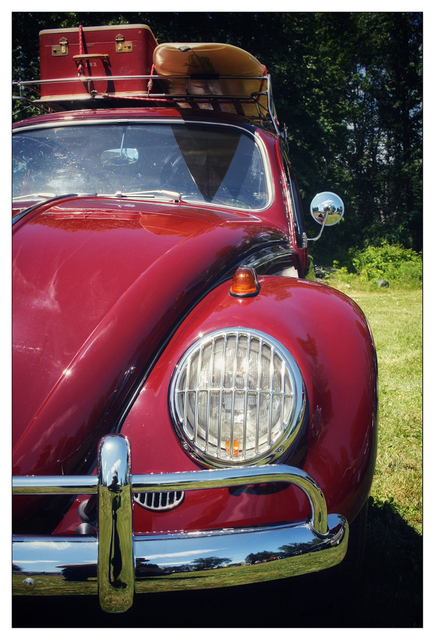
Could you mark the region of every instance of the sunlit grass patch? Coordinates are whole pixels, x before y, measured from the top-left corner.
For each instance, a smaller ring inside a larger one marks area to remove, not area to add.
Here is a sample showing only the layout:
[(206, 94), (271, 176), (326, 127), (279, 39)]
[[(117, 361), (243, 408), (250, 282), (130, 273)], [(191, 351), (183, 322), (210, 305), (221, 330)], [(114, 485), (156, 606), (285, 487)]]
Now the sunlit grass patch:
[(379, 370), (379, 433), (377, 462), (372, 491), (374, 501), (392, 501), (399, 514), (417, 531), (422, 531), (422, 291), (414, 290), (399, 291), (384, 289), (372, 291), (342, 288), (363, 310), (370, 324), (377, 350)]

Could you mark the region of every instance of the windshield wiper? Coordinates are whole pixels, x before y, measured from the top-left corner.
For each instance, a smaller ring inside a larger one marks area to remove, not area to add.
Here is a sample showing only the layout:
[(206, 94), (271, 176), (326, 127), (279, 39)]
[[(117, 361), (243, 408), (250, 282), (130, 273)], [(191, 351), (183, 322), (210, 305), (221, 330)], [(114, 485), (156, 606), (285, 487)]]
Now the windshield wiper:
[(39, 192), (35, 193), (31, 193), (19, 196), (13, 197), (13, 202), (24, 201), (31, 200), (35, 198), (42, 199), (47, 199), (55, 197), (57, 195), (54, 193), (42, 192)]
[(77, 197), (92, 196), (96, 196), (97, 194), (96, 192), (90, 193), (84, 193), (79, 192), (75, 193), (57, 194), (50, 192), (39, 192), (35, 193), (31, 193), (19, 196), (13, 197), (12, 200), (14, 203), (17, 202), (37, 199), (50, 200), (48, 199), (68, 197), (72, 196)]
[[(44, 205), (50, 202), (55, 202), (64, 198), (96, 196), (96, 193), (88, 194), (90, 193), (68, 193), (70, 194), (54, 195), (48, 194), (44, 194), (45, 201), (42, 203), (39, 202), (25, 209), (16, 215), (12, 219), (12, 225), (13, 225), (31, 212), (35, 210), (39, 207)], [(35, 198), (38, 194), (29, 194), (26, 196), (21, 196), (13, 199), (13, 203), (19, 200), (23, 200), (25, 198)]]
[[(126, 192), (118, 191), (111, 195), (115, 197), (122, 198), (141, 198), (143, 197), (152, 199), (156, 198), (163, 197), (177, 203), (181, 201), (182, 195), (178, 192), (167, 190), (157, 190), (146, 190), (140, 191)], [(98, 195), (104, 195), (103, 193)]]

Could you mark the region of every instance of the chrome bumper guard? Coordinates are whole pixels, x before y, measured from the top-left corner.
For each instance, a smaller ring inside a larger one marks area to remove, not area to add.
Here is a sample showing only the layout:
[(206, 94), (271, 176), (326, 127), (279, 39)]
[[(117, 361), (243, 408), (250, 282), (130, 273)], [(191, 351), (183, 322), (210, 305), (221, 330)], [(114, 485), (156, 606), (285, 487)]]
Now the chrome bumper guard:
[[(125, 437), (117, 435), (103, 438), (99, 447), (97, 476), (21, 477), (13, 478), (13, 495), (67, 494), (98, 494), (98, 536), (13, 536), (13, 595), (98, 595), (102, 610), (109, 612), (124, 612), (132, 606), (135, 593), (220, 587), (272, 580), (318, 571), (339, 564), (346, 554), (348, 542), (348, 524), (344, 516), (327, 514), (326, 501), (320, 488), (312, 478), (299, 469), (282, 465), (266, 465), (259, 467), (141, 475), (130, 475), (130, 445)], [(307, 496), (311, 505), (311, 517), (307, 522), (276, 524), (264, 526), (203, 531), (134, 535), (132, 528), (132, 492), (182, 491), (240, 486), (267, 482), (280, 482), (297, 485)]]

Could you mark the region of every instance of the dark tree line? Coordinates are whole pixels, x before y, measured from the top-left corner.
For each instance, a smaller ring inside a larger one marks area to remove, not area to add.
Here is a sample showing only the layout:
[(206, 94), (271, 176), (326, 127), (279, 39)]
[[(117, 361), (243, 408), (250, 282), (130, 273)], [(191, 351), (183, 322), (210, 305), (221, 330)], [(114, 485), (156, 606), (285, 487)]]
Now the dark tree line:
[[(41, 29), (128, 23), (148, 23), (159, 42), (207, 41), (226, 42), (246, 49), (261, 61), (272, 75), (274, 96), (280, 121), (288, 126), (290, 153), (301, 190), (308, 228), (312, 236), (319, 229), (309, 222), (309, 202), (316, 193), (323, 190), (336, 191), (346, 203), (345, 222), (324, 234), (321, 243), (315, 243), (314, 254), (337, 258), (350, 247), (360, 247), (365, 243), (375, 244), (383, 240), (420, 251), (422, 244), (422, 13), (403, 12), (329, 13), (305, 12), (222, 13), (158, 12), (125, 13), (103, 12), (56, 13), (18, 13), (12, 13), (13, 61), (13, 79), (31, 79), (39, 77), (38, 34)], [(22, 112), (14, 118), (28, 117), (29, 113)]]

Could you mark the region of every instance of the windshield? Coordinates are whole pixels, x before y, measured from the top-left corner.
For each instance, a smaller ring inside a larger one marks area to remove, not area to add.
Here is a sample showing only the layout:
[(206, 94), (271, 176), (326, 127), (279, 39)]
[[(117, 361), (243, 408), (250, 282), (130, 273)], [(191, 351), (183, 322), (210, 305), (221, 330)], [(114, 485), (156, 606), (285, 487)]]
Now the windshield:
[(245, 209), (263, 209), (268, 203), (267, 181), (262, 155), (253, 137), (240, 129), (232, 127), (185, 124), (115, 124), (76, 125), (23, 131), (13, 136), (13, 200), (34, 200), (75, 193), (154, 198), (165, 198), (171, 192), (190, 202), (211, 203)]

